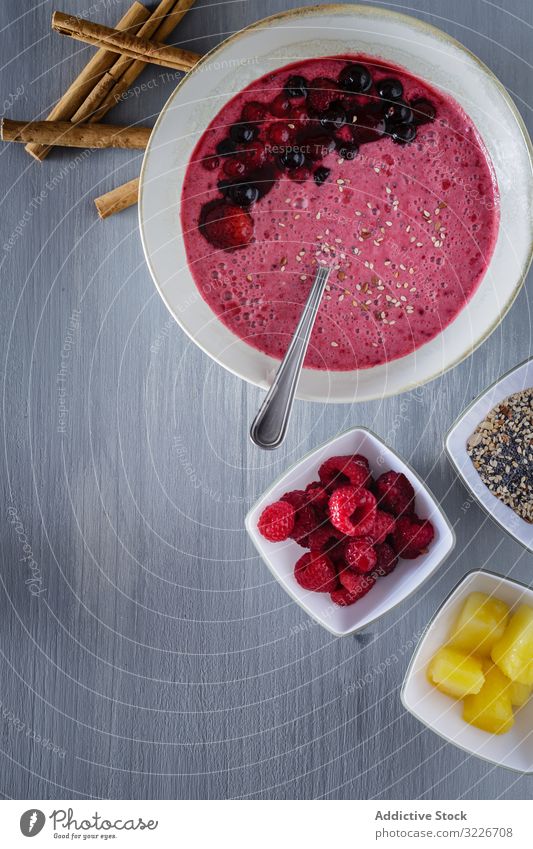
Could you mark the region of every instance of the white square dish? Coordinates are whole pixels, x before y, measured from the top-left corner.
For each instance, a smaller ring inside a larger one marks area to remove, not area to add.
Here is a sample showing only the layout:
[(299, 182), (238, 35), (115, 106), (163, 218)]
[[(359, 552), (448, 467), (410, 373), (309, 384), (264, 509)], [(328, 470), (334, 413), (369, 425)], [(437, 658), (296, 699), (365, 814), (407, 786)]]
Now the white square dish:
[(447, 641), (450, 629), (468, 595), (473, 592), (482, 592), (503, 600), (513, 608), (522, 602), (533, 606), (533, 590), (513, 580), (486, 571), (472, 571), (465, 576), (440, 607), (431, 621), (414, 654), (406, 674), (401, 693), (401, 699), (405, 708), (433, 731), (454, 745), (483, 759), (523, 773), (533, 773), (533, 698), (520, 709), (515, 709), (515, 724), (511, 730), (501, 735), (491, 734), (470, 725), (462, 719), (462, 703), (438, 691), (427, 679), (426, 670), (429, 662), (438, 649)]
[[(276, 579), (293, 599), (313, 618), (331, 633), (338, 636), (351, 634), (367, 626), (388, 612), (419, 588), (434, 572), (450, 553), (455, 545), (455, 536), (451, 526), (435, 498), (415, 471), (378, 437), (366, 428), (355, 427), (337, 436), (315, 449), (291, 467), (265, 491), (248, 513), (245, 520), (246, 529), (259, 553)], [(390, 469), (404, 473), (414, 487), (416, 511), (420, 517), (430, 519), (435, 529), (435, 537), (427, 553), (414, 560), (402, 560), (391, 574), (377, 581), (371, 591), (356, 603), (348, 607), (341, 607), (332, 602), (328, 594), (305, 590), (296, 581), (293, 574), (296, 561), (304, 554), (304, 549), (291, 539), (281, 543), (271, 543), (261, 536), (257, 529), (258, 518), (265, 507), (278, 499), (287, 491), (303, 488), (318, 477), (318, 468), (328, 457), (360, 453), (367, 457), (373, 475), (377, 476)]]
[(528, 523), (490, 492), (473, 465), (466, 449), (468, 439), (490, 410), (510, 395), (533, 386), (533, 357), (519, 365), (499, 379), (481, 394), (461, 415), (447, 434), (445, 445), (448, 456), (461, 479), (479, 503), (499, 525), (528, 549), (533, 551), (533, 524)]

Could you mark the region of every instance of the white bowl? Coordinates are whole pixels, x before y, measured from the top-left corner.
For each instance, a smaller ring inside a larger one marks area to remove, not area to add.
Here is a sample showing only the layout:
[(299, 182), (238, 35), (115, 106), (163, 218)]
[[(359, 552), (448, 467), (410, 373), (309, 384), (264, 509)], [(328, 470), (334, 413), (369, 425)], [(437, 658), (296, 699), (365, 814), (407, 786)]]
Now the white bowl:
[(464, 359), (496, 328), (517, 295), (531, 259), (533, 226), (532, 144), (517, 110), (500, 82), (475, 56), (443, 32), (416, 19), (382, 9), (351, 5), (332, 5), (291, 10), (259, 22), (234, 35), (205, 56), (177, 88), (159, 115), (146, 152), (141, 173), (139, 220), (144, 251), (154, 282), (172, 315), (193, 341), (218, 363), (249, 382), (267, 389), (278, 361), (244, 343), (219, 321), (199, 293), (188, 267), (180, 223), (180, 198), (185, 171), (195, 144), (207, 125), (236, 92), (261, 75), (301, 58), (360, 52), (394, 62), (454, 96), (478, 127), (493, 162), (501, 196), (501, 222), (496, 246), (485, 277), (472, 299), (445, 331), (410, 355), (373, 369), (345, 372), (304, 369), (298, 386), (298, 398), (327, 402), (353, 402), (396, 394), (432, 379)]
[(491, 409), (510, 395), (533, 386), (533, 357), (513, 369), (502, 377), (481, 394), (460, 416), (448, 433), (445, 445), (447, 453), (457, 473), (478, 502), (501, 527), (530, 550), (533, 551), (533, 525), (525, 521), (493, 494), (483, 482), (466, 451), (467, 441), (478, 425), (486, 416)]
[[(358, 427), (340, 434), (312, 451), (290, 468), (265, 491), (248, 513), (245, 520), (246, 529), (258, 551), (274, 576), (288, 593), (308, 614), (329, 631), (338, 636), (351, 634), (365, 627), (387, 613), (421, 586), (435, 571), (451, 552), (455, 544), (455, 535), (451, 526), (433, 495), (414, 470), (377, 436), (367, 429)], [(372, 473), (376, 477), (390, 469), (404, 473), (414, 486), (416, 511), (420, 517), (430, 519), (435, 529), (435, 537), (427, 553), (414, 560), (402, 560), (391, 574), (378, 580), (372, 589), (361, 600), (348, 607), (341, 607), (332, 602), (328, 594), (309, 591), (302, 588), (294, 579), (294, 564), (306, 551), (295, 542), (271, 543), (260, 535), (257, 529), (257, 521), (264, 508), (290, 490), (302, 489), (313, 480), (318, 479), (318, 468), (328, 457), (360, 453), (367, 457)]]
[(488, 761), (525, 773), (533, 773), (533, 699), (529, 700), (520, 710), (515, 709), (515, 724), (509, 732), (501, 735), (493, 735), (471, 726), (462, 719), (462, 703), (440, 692), (430, 684), (426, 676), (426, 669), (435, 652), (447, 641), (450, 629), (466, 598), (471, 592), (481, 592), (492, 595), (504, 601), (513, 608), (522, 603), (533, 606), (533, 590), (516, 581), (486, 571), (472, 571), (465, 576), (440, 607), (431, 621), (414, 654), (406, 674), (401, 693), (401, 700), (406, 709), (437, 734), (460, 748)]

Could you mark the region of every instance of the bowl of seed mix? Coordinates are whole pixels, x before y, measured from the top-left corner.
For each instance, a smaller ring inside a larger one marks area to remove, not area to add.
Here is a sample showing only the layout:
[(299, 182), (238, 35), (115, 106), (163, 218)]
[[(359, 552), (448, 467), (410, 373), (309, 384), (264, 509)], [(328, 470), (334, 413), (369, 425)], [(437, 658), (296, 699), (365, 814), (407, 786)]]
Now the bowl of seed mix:
[(461, 415), (447, 435), (446, 449), (452, 464), (464, 483), (484, 509), (508, 532), (526, 547), (533, 551), (533, 357), (513, 369), (482, 393)]

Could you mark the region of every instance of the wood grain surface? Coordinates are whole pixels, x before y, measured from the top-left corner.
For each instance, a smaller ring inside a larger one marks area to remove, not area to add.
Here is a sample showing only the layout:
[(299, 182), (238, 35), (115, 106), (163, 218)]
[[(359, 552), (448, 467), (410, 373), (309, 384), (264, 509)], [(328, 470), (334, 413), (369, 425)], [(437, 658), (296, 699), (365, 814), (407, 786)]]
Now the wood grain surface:
[[(0, 795), (12, 798), (530, 798), (533, 776), (522, 777), (473, 758), (441, 740), (404, 712), (398, 693), (416, 638), (442, 600), (465, 572), (481, 565), (531, 583), (533, 558), (486, 517), (455, 478), (443, 452), (443, 436), (458, 414), (487, 384), (532, 353), (531, 277), (502, 325), (472, 357), (450, 373), (412, 394), (349, 407), (297, 402), (287, 443), (272, 455), (253, 448), (246, 431), (263, 394), (215, 366), (174, 324), (155, 290), (143, 258), (134, 208), (104, 223), (97, 216), (92, 198), (138, 175), (142, 154), (134, 151), (54, 151), (44, 163), (34, 162), (16, 144), (1, 147), (1, 337), (3, 422), (0, 599)], [(429, 584), (363, 635), (337, 640), (310, 621), (273, 580), (244, 535), (243, 516), (259, 492), (293, 460), (328, 437), (353, 424), (368, 425), (407, 457), (442, 501), (459, 538), (455, 553)], [(50, 33), (51, 1), (5, 0), (0, 4), (1, 110), (5, 117), (43, 119), (91, 54), (91, 49)], [(533, 9), (530, 0), (412, 0), (407, 4), (390, 0), (384, 4), (440, 26), (482, 58), (504, 82), (531, 128), (532, 82), (530, 55)], [(289, 0), (197, 1), (169, 42), (200, 53), (258, 17), (298, 4)], [(109, 118), (110, 122), (152, 124), (181, 74), (149, 67)], [(60, 8), (113, 26), (129, 3), (64, 0)]]

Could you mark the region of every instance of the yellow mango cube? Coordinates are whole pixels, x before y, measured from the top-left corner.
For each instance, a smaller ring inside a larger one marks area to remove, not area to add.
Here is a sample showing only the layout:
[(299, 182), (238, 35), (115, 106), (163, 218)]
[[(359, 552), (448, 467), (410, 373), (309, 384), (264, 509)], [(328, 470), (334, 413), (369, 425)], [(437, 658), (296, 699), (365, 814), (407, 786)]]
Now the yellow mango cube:
[(473, 592), (467, 598), (456, 621), (450, 636), (450, 644), (457, 648), (467, 652), (485, 656), (489, 656), (493, 645), (503, 636), (508, 619), (509, 607), (505, 602), (481, 592)]
[(514, 715), (511, 701), (509, 681), (498, 667), (494, 666), (485, 673), (485, 683), (477, 694), (469, 695), (465, 697), (463, 705), (463, 719), (470, 724), (482, 730), (495, 734), (502, 734), (508, 732), (514, 724)]
[(516, 707), (522, 707), (529, 699), (533, 689), (533, 685), (528, 685), (517, 682), (513, 682), (509, 681), (509, 691), (512, 705)]
[(502, 637), (492, 647), (491, 655), (494, 662), (511, 681), (527, 685), (533, 685), (533, 608), (527, 605), (521, 605), (511, 617)]
[(485, 678), (480, 660), (469, 656), (450, 647), (444, 645), (435, 655), (428, 666), (427, 675), (430, 682), (442, 692), (455, 698), (460, 699), (469, 694), (478, 693), (482, 688)]

